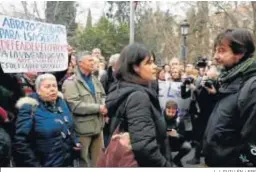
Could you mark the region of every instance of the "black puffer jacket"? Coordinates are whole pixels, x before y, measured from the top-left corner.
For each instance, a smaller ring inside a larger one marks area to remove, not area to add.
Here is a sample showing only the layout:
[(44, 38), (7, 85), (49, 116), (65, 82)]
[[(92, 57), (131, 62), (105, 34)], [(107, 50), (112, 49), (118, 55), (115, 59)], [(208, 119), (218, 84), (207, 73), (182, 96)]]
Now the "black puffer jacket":
[[(135, 84), (124, 82), (118, 82), (112, 86), (106, 100), (106, 105), (108, 109), (108, 114), (110, 115), (111, 123), (110, 131), (114, 132), (113, 131), (119, 123), (120, 119), (118, 116), (121, 114), (124, 116), (123, 121), (121, 124), (120, 129), (129, 132), (131, 139), (132, 148), (136, 159), (140, 167), (166, 167), (171, 166), (171, 164), (168, 157), (172, 156), (168, 147), (168, 142), (166, 130), (166, 125), (164, 117), (161, 113), (159, 102), (156, 93), (147, 87), (142, 86)], [(129, 95), (130, 96), (127, 102), (126, 101)]]
[(241, 92), (243, 83), (253, 76), (256, 77), (256, 62), (247, 69), (247, 70), (242, 73), (240, 73), (230, 81), (222, 84), (218, 91), (218, 100), (209, 120), (204, 136), (203, 143), (203, 152), (204, 150), (206, 164), (209, 166), (227, 167), (242, 166), (240, 158), (239, 158), (244, 149), (247, 149), (249, 143), (256, 144), (256, 136), (255, 138), (256, 124), (256, 78), (250, 86), (249, 91), (242, 95), (243, 100), (238, 99), (239, 95)]
[[(195, 124), (194, 129), (194, 137), (196, 141), (201, 142), (203, 138), (203, 135), (205, 131), (207, 124), (207, 123), (215, 105), (217, 100), (217, 96), (209, 93), (204, 87), (200, 86), (199, 87), (194, 93), (200, 110), (200, 112), (197, 117), (197, 118), (194, 119)], [(213, 86), (217, 89), (219, 88), (218, 84), (216, 84)]]
[[(192, 90), (186, 91), (186, 85), (183, 84), (181, 87), (181, 92), (182, 98), (185, 98), (192, 97), (190, 104), (189, 111), (189, 113), (191, 116), (193, 127), (193, 136), (195, 141), (201, 142), (205, 131), (208, 120), (212, 112), (217, 100), (217, 96), (209, 93), (206, 88), (200, 85), (198, 85), (196, 89)], [(215, 82), (214, 86), (216, 90), (218, 89), (219, 85)]]

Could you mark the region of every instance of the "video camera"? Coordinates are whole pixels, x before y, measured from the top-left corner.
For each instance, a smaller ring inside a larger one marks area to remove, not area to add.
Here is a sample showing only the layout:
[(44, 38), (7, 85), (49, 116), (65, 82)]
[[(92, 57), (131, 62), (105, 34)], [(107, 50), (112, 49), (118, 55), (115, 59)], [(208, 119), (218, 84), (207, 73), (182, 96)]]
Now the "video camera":
[(193, 77), (189, 77), (184, 80), (184, 85), (188, 85), (194, 83), (194, 78)]
[(212, 88), (214, 86), (215, 82), (215, 80), (209, 79), (208, 80), (207, 79), (204, 85), (204, 86), (208, 88)]
[(196, 63), (196, 67), (201, 68), (205, 68), (207, 65), (207, 57), (202, 56), (201, 58), (201, 56), (197, 58), (198, 60)]

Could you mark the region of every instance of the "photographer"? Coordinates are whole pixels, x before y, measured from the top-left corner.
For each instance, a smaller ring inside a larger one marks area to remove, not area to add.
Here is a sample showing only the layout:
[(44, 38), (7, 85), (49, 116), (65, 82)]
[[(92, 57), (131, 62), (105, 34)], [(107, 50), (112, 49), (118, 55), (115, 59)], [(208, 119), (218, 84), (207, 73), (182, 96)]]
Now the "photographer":
[(197, 61), (195, 65), (199, 72), (199, 75), (195, 82), (196, 87), (198, 87), (200, 84), (203, 77), (204, 76), (206, 75), (208, 64), (209, 61), (208, 61), (207, 57), (203, 56), (201, 57), (200, 55), (198, 58), (197, 56)]
[[(205, 130), (209, 117), (215, 105), (216, 101), (216, 96), (215, 96), (217, 88), (219, 87), (218, 84), (217, 80), (218, 74), (217, 69), (214, 65), (210, 66), (207, 72), (206, 71), (206, 75), (201, 78), (201, 81), (197, 87), (195, 86), (187, 80), (185, 81), (181, 90), (182, 96), (182, 98), (186, 98), (188, 96), (192, 96), (192, 99), (189, 111), (190, 114), (192, 119), (193, 129), (193, 138), (195, 145), (196, 150), (195, 155), (192, 159), (187, 162), (189, 164), (199, 164), (200, 162), (201, 145), (203, 134)], [(187, 92), (187, 87), (190, 88)]]
[(196, 69), (192, 69), (194, 70), (189, 71), (183, 75), (182, 83), (181, 88), (181, 99), (182, 97), (183, 101), (186, 101), (187, 105), (187, 112), (185, 116), (184, 115), (184, 120), (187, 127), (185, 128), (187, 128), (185, 136), (186, 140), (192, 140), (193, 136), (193, 122), (191, 114), (194, 114), (192, 113), (191, 112), (191, 105), (194, 100), (193, 94), (190, 94), (196, 89), (195, 82), (195, 81), (198, 76), (198, 72)]

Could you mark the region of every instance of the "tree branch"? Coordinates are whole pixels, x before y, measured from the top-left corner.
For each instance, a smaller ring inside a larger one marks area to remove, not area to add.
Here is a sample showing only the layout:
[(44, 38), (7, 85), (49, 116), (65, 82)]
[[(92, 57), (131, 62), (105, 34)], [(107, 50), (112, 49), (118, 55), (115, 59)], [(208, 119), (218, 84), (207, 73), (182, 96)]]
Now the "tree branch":
[(220, 5), (218, 1), (214, 3), (216, 4), (218, 8), (222, 9), (225, 13), (226, 15), (227, 13), (227, 15), (230, 19), (232, 23), (235, 27), (239, 27), (238, 23), (233, 15), (232, 15), (228, 12), (227, 11), (227, 10)]

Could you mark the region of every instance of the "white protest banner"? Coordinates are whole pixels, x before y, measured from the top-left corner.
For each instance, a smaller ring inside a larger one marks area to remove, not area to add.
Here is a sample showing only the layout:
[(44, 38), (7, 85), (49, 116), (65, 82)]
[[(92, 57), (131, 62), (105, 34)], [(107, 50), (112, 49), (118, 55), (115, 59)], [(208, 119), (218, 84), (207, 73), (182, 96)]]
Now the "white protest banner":
[(162, 110), (165, 109), (165, 104), (166, 106), (168, 92), (170, 84), (170, 82), (168, 81), (164, 81), (158, 80), (158, 86), (159, 90), (158, 95), (159, 102)]
[(186, 114), (190, 104), (190, 98), (186, 99), (182, 99), (181, 96), (181, 87), (182, 83), (180, 82), (164, 81), (160, 81), (159, 83), (158, 81), (159, 87), (159, 100), (161, 108), (164, 109), (166, 104), (166, 102), (171, 100), (176, 102), (178, 105), (178, 114), (179, 116), (183, 116)]
[(68, 68), (68, 64), (67, 37), (66, 30), (65, 26), (61, 25), (57, 25), (33, 21), (14, 18), (2, 15), (0, 15), (0, 61), (2, 69), (6, 73), (38, 72), (45, 72), (62, 71)]

